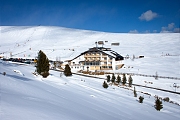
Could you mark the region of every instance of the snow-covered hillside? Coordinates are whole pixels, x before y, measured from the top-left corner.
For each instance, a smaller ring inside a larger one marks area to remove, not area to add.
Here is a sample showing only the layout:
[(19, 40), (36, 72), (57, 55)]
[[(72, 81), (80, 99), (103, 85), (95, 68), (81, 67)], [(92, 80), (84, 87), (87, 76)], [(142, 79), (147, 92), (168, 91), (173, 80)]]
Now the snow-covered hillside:
[[(50, 71), (50, 75), (48, 78), (44, 79), (39, 76), (35, 76), (31, 73), (36, 69), (32, 66), (28, 65), (18, 65), (10, 62), (0, 61), (0, 119), (5, 120), (29, 120), (60, 120), (99, 120), (103, 119), (112, 120), (145, 120), (143, 119), (152, 120), (167, 119), (176, 120), (180, 119), (180, 106), (167, 102), (163, 102), (163, 109), (159, 112), (154, 109), (154, 95), (157, 95), (163, 98), (169, 97), (171, 101), (180, 104), (180, 95), (136, 86), (136, 90), (138, 91), (138, 96), (137, 98), (133, 97), (133, 92), (116, 86), (110, 86), (107, 90), (102, 87), (104, 80), (100, 79), (90, 78), (74, 75), (71, 77), (60, 77), (60, 72)], [(122, 69), (115, 71), (109, 71), (116, 73), (132, 73), (150, 75), (155, 75), (156, 72), (160, 76), (180, 78), (180, 33), (152, 34), (139, 34), (117, 33), (111, 33), (81, 30), (58, 27), (46, 26), (1, 26), (0, 41), (0, 56), (7, 57), (34, 58), (36, 57), (39, 50), (44, 51), (50, 60), (54, 60), (59, 59), (64, 60), (68, 60), (73, 58), (92, 47), (96, 47), (95, 42), (100, 41), (106, 41), (104, 47), (108, 47), (124, 56), (129, 55), (130, 59), (126, 59), (123, 61), (125, 64)], [(159, 88), (173, 91), (180, 92), (180, 80), (172, 79), (159, 78), (156, 80), (152, 77), (145, 77), (136, 75), (138, 76), (132, 76), (134, 84), (138, 84), (146, 86)], [(141, 104), (137, 102), (139, 95), (144, 96), (144, 103)], [(116, 43), (120, 43), (120, 46), (111, 46), (111, 43)], [(151, 94), (151, 96), (140, 93), (142, 92)], [(145, 58), (138, 58), (141, 54)], [(1, 75), (6, 71), (6, 76)], [(134, 61), (131, 59), (134, 55), (135, 57)], [(177, 88), (173, 87), (176, 82)]]
[[(34, 67), (30, 66), (19, 65), (7, 62), (0, 61), (0, 73), (7, 72), (5, 76), (0, 74), (0, 119), (3, 120), (63, 120), (133, 120), (158, 120), (163, 119), (172, 120), (176, 120), (180, 119), (180, 106), (167, 102), (163, 102), (163, 109), (160, 111), (156, 111), (154, 107), (154, 96), (145, 95), (137, 92), (138, 96), (134, 98), (133, 91), (128, 90), (114, 86), (111, 86), (107, 89), (102, 87), (103, 80), (94, 78), (90, 78), (74, 75), (71, 77), (59, 76), (60, 72), (50, 71), (51, 75), (46, 79), (39, 76), (35, 76), (31, 73), (36, 69)], [(142, 104), (137, 101), (140, 95), (144, 97), (144, 101)], [(138, 92), (139, 88), (136, 88)]]
[[(0, 47), (1, 45), (1, 53), (5, 52), (8, 57), (11, 51), (13, 56), (26, 56), (26, 57), (30, 56), (35, 57), (38, 50), (44, 50), (48, 54), (49, 58), (61, 57), (62, 58), (67, 57), (71, 57), (71, 55), (77, 52), (82, 52), (87, 49), (95, 46), (95, 41), (109, 41), (105, 45), (105, 47), (110, 47), (120, 53), (124, 56), (128, 55), (132, 56), (133, 54), (137, 56), (142, 55), (149, 57), (159, 57), (160, 55), (164, 55), (168, 54), (173, 55), (179, 55), (179, 44), (180, 35), (174, 33), (158, 34), (139, 34), (117, 33), (111, 33), (91, 31), (83, 30), (71, 29), (59, 27), (55, 27), (35, 26), (34, 27), (30, 26), (1, 26), (1, 34), (0, 38), (1, 42)], [(118, 42), (121, 44), (118, 47), (110, 46), (114, 42)], [(72, 51), (73, 48), (76, 51)]]
[[(154, 74), (158, 71), (158, 74), (163, 76), (180, 77), (180, 66), (179, 62), (180, 50), (180, 33), (170, 33), (162, 34), (158, 33), (154, 34), (139, 34), (117, 33), (112, 33), (100, 32), (84, 30), (72, 29), (60, 27), (46, 26), (1, 26), (0, 41), (0, 56), (9, 57), (12, 55), (12, 57), (35, 58), (39, 50), (43, 50), (45, 52), (49, 59), (54, 60), (59, 59), (64, 60), (68, 60), (73, 58), (92, 47), (96, 47), (95, 42), (100, 41), (106, 41), (104, 47), (108, 47), (124, 56), (129, 55), (132, 59), (133, 55), (137, 58), (140, 54), (146, 57), (143, 59), (135, 59), (132, 63), (132, 60), (124, 60), (126, 68), (116, 72), (131, 72), (146, 74)], [(111, 43), (115, 42), (120, 43), (120, 46), (111, 46)], [(134, 69), (127, 69), (129, 66)]]

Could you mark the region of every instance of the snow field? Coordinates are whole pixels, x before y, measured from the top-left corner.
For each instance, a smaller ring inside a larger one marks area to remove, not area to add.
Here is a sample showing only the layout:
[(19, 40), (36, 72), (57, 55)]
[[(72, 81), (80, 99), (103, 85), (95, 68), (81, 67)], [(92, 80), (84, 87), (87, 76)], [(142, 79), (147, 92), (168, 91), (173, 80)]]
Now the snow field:
[[(163, 109), (159, 112), (154, 109), (154, 96), (149, 97), (138, 92), (138, 98), (133, 97), (133, 91), (128, 90), (120, 88), (115, 86), (109, 86), (108, 90), (102, 87), (103, 80), (100, 79), (90, 78), (74, 75), (71, 77), (64, 77), (66, 76), (59, 77), (60, 73), (55, 71), (50, 71), (51, 75), (47, 78), (42, 78), (39, 76), (35, 76), (31, 73), (34, 72), (35, 67), (27, 66), (17, 65), (10, 63), (1, 62), (0, 65), (1, 70), (0, 72), (5, 71), (7, 75), (6, 76), (0, 75), (1, 87), (1, 104), (0, 115), (3, 120), (13, 119), (15, 120), (24, 119), (31, 120), (29, 119), (43, 120), (50, 119), (55, 120), (59, 119), (72, 120), (81, 120), (88, 119), (86, 120), (111, 119), (115, 120), (124, 119), (128, 120), (133, 119), (137, 120), (150, 119), (156, 120), (163, 119), (169, 119), (176, 120), (180, 118), (179, 113), (179, 106), (169, 103), (163, 102)], [(144, 96), (144, 101), (141, 105), (137, 100), (140, 95)], [(13, 70), (21, 72), (23, 74), (19, 74)], [(136, 88), (137, 91), (140, 88)]]
[[(152, 120), (167, 119), (176, 120), (180, 119), (180, 111), (179, 106), (169, 103), (163, 101), (163, 109), (159, 112), (154, 109), (154, 95), (157, 95), (163, 98), (168, 97), (175, 102), (180, 103), (180, 96), (176, 94), (168, 93), (150, 89), (140, 87), (136, 87), (138, 96), (137, 98), (133, 97), (133, 91), (110, 85), (108, 89), (104, 89), (102, 85), (104, 81), (100, 79), (90, 78), (74, 75), (71, 77), (60, 77), (60, 72), (50, 71), (50, 76), (46, 79), (33, 75), (35, 68), (31, 66), (26, 66), (14, 64), (8, 62), (0, 61), (0, 73), (6, 72), (7, 76), (0, 75), (0, 118), (4, 120), (33, 120), (60, 120), (98, 120), (102, 119), (123, 120), (145, 120)], [(123, 61), (125, 65), (122, 69), (115, 71), (110, 71), (116, 73), (133, 73), (149, 75), (153, 75), (157, 72), (159, 76), (174, 77), (180, 78), (179, 49), (180, 51), (180, 34), (176, 33), (158, 34), (139, 34), (117, 33), (110, 33), (82, 30), (71, 29), (60, 27), (46, 26), (1, 26), (0, 41), (0, 56), (9, 57), (12, 52), (13, 57), (32, 58), (36, 57), (39, 50), (44, 51), (50, 60), (56, 60), (56, 58), (63, 60), (68, 60), (73, 58), (92, 47), (95, 47), (95, 42), (100, 41), (108, 41), (103, 47), (108, 47), (124, 56), (129, 55), (131, 59), (133, 55), (137, 58), (140, 54), (145, 58), (130, 60), (132, 59), (125, 60)], [(132, 76), (133, 80), (133, 83), (165, 89), (175, 91), (172, 84), (175, 83), (180, 86), (179, 80), (169, 79), (164, 79), (160, 78), (156, 80), (150, 77)], [(137, 99), (140, 95), (145, 97), (143, 104), (138, 103)], [(114, 42), (119, 42), (121, 46), (110, 46)], [(142, 91), (151, 94), (151, 96), (140, 93)], [(180, 93), (180, 87), (175, 90)], [(154, 84), (148, 84), (148, 82), (152, 82)]]

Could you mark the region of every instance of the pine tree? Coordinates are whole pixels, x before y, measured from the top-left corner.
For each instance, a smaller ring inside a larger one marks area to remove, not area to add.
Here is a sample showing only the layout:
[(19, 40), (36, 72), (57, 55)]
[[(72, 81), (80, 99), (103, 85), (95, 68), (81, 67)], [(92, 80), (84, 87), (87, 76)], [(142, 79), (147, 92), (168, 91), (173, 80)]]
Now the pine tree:
[(135, 97), (137, 97), (137, 95), (135, 87), (134, 88), (134, 92), (133, 90), (134, 96)]
[(104, 81), (103, 86), (104, 88), (108, 88), (109, 87), (107, 83)]
[(121, 78), (118, 74), (117, 78), (117, 82), (118, 84), (121, 83)]
[(111, 82), (114, 83), (116, 78), (114, 74), (113, 72)]
[(126, 84), (127, 78), (126, 80), (126, 76), (127, 75), (123, 74), (122, 83), (124, 85)]
[(132, 85), (133, 80), (130, 74), (128, 81), (129, 81), (129, 87), (133, 86)]
[(110, 82), (110, 75), (107, 75), (107, 82)]
[(160, 111), (163, 107), (162, 102), (158, 96), (155, 98), (155, 105), (154, 106), (157, 111)]
[(67, 63), (65, 66), (64, 75), (67, 76), (71, 76), (72, 74), (71, 69)]
[(143, 103), (144, 97), (140, 96), (139, 99), (139, 103)]
[(37, 73), (41, 75), (45, 78), (49, 75), (49, 61), (46, 55), (44, 54), (46, 53), (44, 53), (40, 50), (38, 54), (37, 64), (36, 69)]

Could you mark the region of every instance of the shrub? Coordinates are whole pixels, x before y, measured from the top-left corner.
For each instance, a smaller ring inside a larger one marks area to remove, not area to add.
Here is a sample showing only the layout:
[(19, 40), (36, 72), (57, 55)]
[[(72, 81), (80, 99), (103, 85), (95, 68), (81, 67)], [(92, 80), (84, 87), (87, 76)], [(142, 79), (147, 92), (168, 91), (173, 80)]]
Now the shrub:
[(114, 74), (112, 74), (111, 82), (114, 83), (116, 78)]
[(110, 82), (110, 75), (107, 75), (107, 82)]
[(137, 95), (135, 87), (134, 88), (134, 92), (133, 90), (134, 96), (135, 97), (137, 97)]
[(117, 82), (118, 84), (121, 83), (121, 78), (118, 74), (117, 78)]
[(123, 74), (122, 83), (124, 85), (126, 84), (127, 78), (126, 80), (126, 76), (127, 75)]
[(139, 99), (139, 103), (143, 103), (144, 97), (140, 96)]
[(165, 97), (163, 100), (167, 102), (169, 102), (170, 101), (169, 97)]
[(42, 78), (47, 78), (49, 76), (49, 72), (43, 72), (41, 75), (44, 77)]
[(161, 99), (157, 96), (155, 98), (155, 105), (154, 106), (157, 111), (160, 111), (163, 107)]
[(133, 80), (131, 76), (130, 74), (129, 78), (128, 82), (129, 80), (129, 87), (133, 86), (132, 85)]
[(67, 76), (71, 76), (72, 74), (71, 69), (67, 63), (65, 66), (64, 75)]
[(104, 88), (108, 88), (109, 87), (107, 83), (104, 81), (103, 86)]
[(6, 72), (1, 73), (5, 76), (6, 74)]

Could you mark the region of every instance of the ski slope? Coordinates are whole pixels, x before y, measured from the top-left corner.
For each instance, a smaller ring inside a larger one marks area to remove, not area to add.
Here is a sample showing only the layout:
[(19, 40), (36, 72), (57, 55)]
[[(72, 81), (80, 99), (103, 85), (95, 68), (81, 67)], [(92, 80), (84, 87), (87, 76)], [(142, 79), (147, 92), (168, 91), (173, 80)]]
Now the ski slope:
[[(13, 57), (30, 58), (35, 58), (39, 50), (41, 50), (46, 53), (46, 54), (50, 60), (56, 60), (57, 58), (63, 61), (65, 60), (69, 60), (77, 56), (81, 53), (87, 50), (92, 47), (96, 47), (95, 42), (100, 41), (106, 41), (104, 47), (108, 47), (125, 57), (129, 55), (132, 59), (133, 55), (137, 58), (141, 55), (145, 57), (142, 59), (136, 59), (133, 61), (129, 59), (124, 61), (125, 65), (125, 68), (114, 72), (133, 72), (141, 74), (148, 74), (153, 75), (157, 72), (160, 76), (180, 77), (180, 66), (179, 62), (180, 52), (180, 33), (171, 33), (141, 34), (117, 33), (110, 33), (93, 31), (74, 29), (60, 27), (50, 26), (1, 26), (0, 45), (0, 56), (9, 57)], [(120, 43), (120, 46), (112, 46), (110, 44), (115, 42)], [(126, 69), (130, 66), (131, 69)]]
[[(50, 71), (50, 76), (45, 79), (32, 74), (36, 69), (32, 66), (15, 64), (10, 62), (0, 61), (0, 119), (5, 120), (50, 120), (48, 119), (55, 120), (102, 120), (100, 119), (109, 120), (131, 120), (129, 119), (138, 120), (156, 120), (163, 119), (180, 120), (180, 106), (166, 102), (163, 102), (163, 109), (159, 112), (154, 109), (154, 96), (157, 95), (163, 98), (168, 97), (172, 101), (180, 104), (180, 95), (140, 87), (136, 87), (138, 94), (137, 98), (133, 97), (133, 91), (114, 86), (110, 86), (107, 90), (102, 87), (103, 80), (101, 79), (90, 78), (74, 75), (71, 77), (60, 77), (60, 72)], [(111, 33), (83, 30), (73, 29), (51, 26), (1, 26), (0, 41), (0, 56), (7, 58), (12, 57), (19, 58), (35, 58), (39, 50), (44, 51), (50, 60), (56, 60), (57, 58), (63, 61), (71, 59), (92, 47), (96, 47), (95, 42), (100, 41), (106, 41), (104, 47), (108, 47), (124, 56), (129, 55), (130, 58), (123, 61), (125, 65), (122, 69), (109, 72), (120, 73), (131, 73), (153, 75), (157, 72), (159, 76), (174, 77), (180, 78), (180, 33), (170, 33), (162, 34), (158, 33), (154, 34), (140, 34), (118, 33)], [(152, 77), (132, 76), (133, 80), (133, 83), (153, 87), (180, 92), (180, 80), (159, 78), (157, 81)], [(141, 104), (137, 102), (139, 96), (144, 96), (144, 103)], [(116, 42), (120, 42), (120, 46), (111, 46), (111, 44)], [(5, 76), (1, 75), (4, 71), (8, 74)], [(177, 84), (178, 88), (173, 87), (174, 82)], [(141, 54), (145, 58), (138, 59)], [(142, 94), (141, 92), (152, 94), (150, 95)], [(132, 60), (134, 54), (135, 60)], [(150, 82), (154, 84), (147, 84)]]
[[(5, 70), (6, 74), (4, 77), (1, 73), (0, 76), (0, 93), (1, 97), (0, 102), (0, 118), (3, 120), (33, 120), (72, 120), (133, 120), (153, 120), (158, 120), (163, 119), (172, 120), (176, 120), (180, 119), (180, 106), (167, 102), (163, 102), (163, 109), (160, 111), (156, 111), (154, 107), (154, 96), (147, 95), (137, 92), (138, 98), (134, 97), (133, 91), (128, 90), (114, 86), (109, 86), (108, 90), (102, 87), (103, 80), (100, 79), (90, 78), (74, 75), (71, 77), (59, 76), (60, 72), (50, 71), (50, 76), (47, 78), (43, 78), (39, 76), (35, 76), (31, 73), (34, 72), (35, 68), (31, 66), (27, 66), (1, 61), (0, 62), (0, 73), (4, 72)], [(144, 101), (142, 104), (137, 101), (139, 96), (144, 96)], [(136, 88), (138, 92), (139, 88)]]

